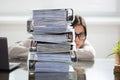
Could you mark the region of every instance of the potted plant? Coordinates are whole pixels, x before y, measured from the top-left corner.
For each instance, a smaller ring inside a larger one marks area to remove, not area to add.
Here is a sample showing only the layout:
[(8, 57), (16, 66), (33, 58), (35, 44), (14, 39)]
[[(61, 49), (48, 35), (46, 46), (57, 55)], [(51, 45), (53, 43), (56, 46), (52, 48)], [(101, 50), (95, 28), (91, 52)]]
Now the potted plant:
[(108, 56), (113, 55), (114, 53), (115, 59), (115, 63), (116, 65), (120, 65), (120, 39), (117, 43), (117, 45), (116, 43), (113, 49), (113, 53), (109, 54)]
[(115, 45), (113, 49), (113, 53), (111, 53), (115, 55), (115, 61), (116, 65), (120, 65), (120, 40), (119, 40), (116, 45)]

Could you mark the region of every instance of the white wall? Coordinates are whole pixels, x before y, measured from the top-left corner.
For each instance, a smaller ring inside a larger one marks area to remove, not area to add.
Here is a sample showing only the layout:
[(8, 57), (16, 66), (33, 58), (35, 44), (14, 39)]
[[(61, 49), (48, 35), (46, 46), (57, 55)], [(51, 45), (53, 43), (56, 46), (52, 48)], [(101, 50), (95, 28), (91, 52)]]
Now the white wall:
[[(107, 57), (108, 54), (112, 53), (114, 45), (117, 43), (118, 39), (120, 39), (120, 25), (108, 25), (110, 24), (106, 25), (102, 24), (104, 25), (88, 25), (88, 39), (92, 44), (94, 47), (96, 51), (96, 57), (105, 57), (103, 58)], [(112, 55), (111, 57), (113, 57)]]
[(120, 12), (120, 7), (119, 9), (120, 5), (119, 6), (120, 1), (118, 0), (0, 0), (0, 15), (11, 15), (9, 16), (14, 15), (12, 16), (18, 15), (22, 15), (29, 16), (31, 12), (31, 10), (36, 9), (40, 9), (55, 8), (72, 8), (76, 11), (75, 12), (83, 15), (87, 14), (85, 15), (115, 15), (113, 14), (119, 15), (118, 12)]
[(85, 19), (87, 23), (88, 33), (88, 39), (92, 44), (94, 47), (96, 51), (96, 57), (106, 57), (106, 55), (112, 52), (113, 45), (119, 38), (120, 40), (120, 1), (118, 0), (0, 0), (0, 36), (7, 36), (8, 38), (9, 44), (11, 44), (17, 41), (22, 40), (26, 38), (31, 35), (27, 33), (26, 28), (26, 20), (30, 18), (32, 15), (32, 10), (35, 9), (41, 9), (60, 8), (73, 8), (76, 14), (82, 15)]
[(26, 29), (26, 25), (22, 24), (0, 24), (0, 36), (4, 36), (8, 38), (8, 44), (10, 45), (15, 42), (23, 40), (31, 36), (31, 34), (27, 33)]

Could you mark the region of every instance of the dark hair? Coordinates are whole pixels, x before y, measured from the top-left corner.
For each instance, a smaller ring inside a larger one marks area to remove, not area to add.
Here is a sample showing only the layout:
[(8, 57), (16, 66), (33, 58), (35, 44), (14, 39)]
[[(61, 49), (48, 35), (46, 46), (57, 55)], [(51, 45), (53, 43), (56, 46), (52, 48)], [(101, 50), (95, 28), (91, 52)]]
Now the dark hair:
[(71, 26), (73, 26), (73, 29), (76, 25), (80, 25), (83, 26), (83, 27), (85, 31), (85, 36), (87, 36), (87, 32), (86, 25), (84, 18), (83, 18), (80, 16), (76, 15), (74, 16), (70, 16), (70, 19), (72, 17), (73, 21), (72, 20)]

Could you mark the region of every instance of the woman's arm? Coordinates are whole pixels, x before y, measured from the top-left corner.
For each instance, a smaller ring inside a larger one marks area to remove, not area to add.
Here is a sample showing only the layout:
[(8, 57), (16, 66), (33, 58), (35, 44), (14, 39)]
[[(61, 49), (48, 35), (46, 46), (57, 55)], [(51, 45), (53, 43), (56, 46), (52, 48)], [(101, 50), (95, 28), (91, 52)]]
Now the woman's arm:
[(27, 58), (28, 52), (29, 54), (29, 49), (31, 41), (30, 39), (25, 39), (27, 40), (20, 41), (9, 46), (8, 49), (9, 54), (9, 58)]
[(95, 51), (92, 45), (86, 40), (82, 48), (78, 49), (77, 50), (76, 52), (78, 61), (83, 60), (90, 60), (88, 61), (93, 60), (94, 60), (95, 55)]

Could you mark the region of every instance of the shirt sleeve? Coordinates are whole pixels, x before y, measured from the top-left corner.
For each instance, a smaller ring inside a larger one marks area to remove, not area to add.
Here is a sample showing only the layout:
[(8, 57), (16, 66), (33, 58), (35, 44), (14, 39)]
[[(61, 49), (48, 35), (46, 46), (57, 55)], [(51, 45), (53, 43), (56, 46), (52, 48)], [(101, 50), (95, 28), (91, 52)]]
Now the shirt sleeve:
[(91, 44), (86, 40), (82, 48), (78, 49), (77, 49), (76, 53), (78, 61), (83, 60), (90, 60), (88, 61), (93, 60), (94, 60), (95, 54), (95, 50)]
[(30, 40), (27, 39), (23, 41), (18, 42), (20, 43), (15, 43), (11, 45), (8, 47), (9, 59), (16, 58), (27, 58), (29, 51), (30, 44)]

